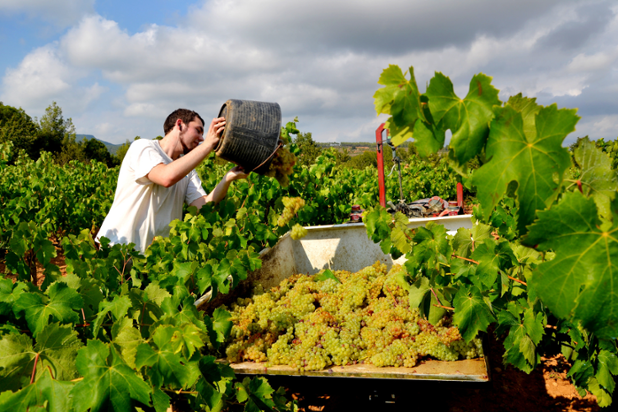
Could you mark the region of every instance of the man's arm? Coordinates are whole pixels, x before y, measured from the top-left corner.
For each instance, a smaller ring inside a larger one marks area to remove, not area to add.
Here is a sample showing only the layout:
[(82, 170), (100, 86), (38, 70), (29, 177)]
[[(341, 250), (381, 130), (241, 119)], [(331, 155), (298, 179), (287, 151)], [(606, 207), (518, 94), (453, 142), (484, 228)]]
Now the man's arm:
[(212, 119), (206, 138), (203, 143), (199, 145), (185, 155), (168, 164), (161, 163), (153, 168), (146, 176), (149, 180), (156, 184), (166, 187), (170, 187), (182, 179), (205, 159), (216, 146), (220, 138), (220, 134), (224, 128), (225, 122), (223, 118)]
[(218, 203), (225, 198), (230, 185), (232, 181), (245, 178), (249, 175), (244, 172), (243, 168), (239, 166), (236, 166), (226, 173), (226, 174), (212, 192), (205, 196), (200, 197), (191, 203), (190, 206), (194, 206), (199, 209), (205, 204), (209, 202), (213, 202)]

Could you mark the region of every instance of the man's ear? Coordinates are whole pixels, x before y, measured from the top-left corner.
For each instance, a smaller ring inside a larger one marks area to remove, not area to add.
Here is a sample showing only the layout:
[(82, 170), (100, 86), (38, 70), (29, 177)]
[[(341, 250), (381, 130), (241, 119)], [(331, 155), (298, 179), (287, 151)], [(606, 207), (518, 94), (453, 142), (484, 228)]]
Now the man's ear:
[(183, 123), (181, 119), (177, 119), (176, 121), (176, 125), (178, 126), (180, 131), (182, 131), (182, 125)]

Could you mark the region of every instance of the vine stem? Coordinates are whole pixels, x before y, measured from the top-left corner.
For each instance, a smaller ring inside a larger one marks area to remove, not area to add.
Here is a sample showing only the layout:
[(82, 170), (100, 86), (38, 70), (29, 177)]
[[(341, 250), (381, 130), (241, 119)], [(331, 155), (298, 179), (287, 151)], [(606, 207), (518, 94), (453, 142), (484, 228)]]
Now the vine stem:
[(525, 286), (527, 286), (527, 283), (523, 281), (522, 281), (519, 279), (512, 277), (508, 275), (507, 276), (508, 278), (514, 281), (524, 285)]
[[(475, 264), (479, 264), (479, 262), (474, 260), (459, 256), (453, 254), (452, 257), (453, 257), (467, 261), (471, 262)], [(508, 275), (507, 276), (508, 278), (525, 286), (527, 286), (527, 283), (521, 280)]]
[(437, 295), (433, 289), (434, 288), (430, 288), (430, 290), (434, 296), (438, 304), (433, 304), (433, 306), (439, 307), (445, 309), (454, 311), (455, 310), (454, 308), (442, 305)]
[(34, 365), (31, 377), (30, 383), (31, 385), (34, 381), (35, 376), (36, 372), (36, 369), (38, 361), (40, 354), (38, 353), (37, 352), (35, 357), (34, 364)]
[(90, 326), (90, 322), (89, 324), (86, 320), (85, 314), (83, 308), (81, 308), (81, 310), (83, 318), (84, 323), (80, 325), (74, 325), (77, 327), (85, 327)]
[(451, 307), (435, 304), (433, 304), (433, 306), (441, 308), (448, 310), (455, 311), (455, 309)]
[[(241, 209), (243, 208), (249, 196), (249, 193), (245, 198), (240, 208)], [(251, 187), (248, 189), (251, 189), (255, 184), (256, 183), (252, 183)]]
[(467, 261), (478, 265), (479, 263), (480, 262), (467, 258), (463, 257), (453, 254), (452, 257), (453, 257)]

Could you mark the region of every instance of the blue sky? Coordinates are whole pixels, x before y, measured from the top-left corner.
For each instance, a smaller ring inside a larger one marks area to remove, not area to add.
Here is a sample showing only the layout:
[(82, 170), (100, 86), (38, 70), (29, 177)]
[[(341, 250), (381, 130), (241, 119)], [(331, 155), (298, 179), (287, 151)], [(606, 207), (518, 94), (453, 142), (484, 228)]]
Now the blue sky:
[(231, 98), (280, 102), (285, 122), (298, 115), (300, 131), (311, 131), (317, 141), (373, 141), (375, 128), (384, 118), (376, 118), (372, 98), (380, 72), (390, 64), (414, 67), (420, 90), (437, 70), (452, 78), (457, 93), (465, 96), (470, 78), (480, 71), (492, 76), (503, 100), (519, 92), (537, 99), (540, 104), (557, 103), (559, 107), (577, 107), (582, 118), (567, 142), (588, 134), (593, 138), (616, 139), (618, 129), (618, 4), (604, 0), (435, 0), (430, 2), (417, 0), (315, 0), (311, 2), (292, 0), (131, 1), (63, 0), (0, 0), (0, 102), (25, 109), (29, 115), (40, 117), (51, 102), (57, 101), (66, 117), (71, 117), (78, 133), (89, 134), (116, 144), (139, 135), (150, 139), (162, 133), (162, 123), (168, 113), (181, 106), (197, 110), (206, 119), (215, 116), (224, 101)]

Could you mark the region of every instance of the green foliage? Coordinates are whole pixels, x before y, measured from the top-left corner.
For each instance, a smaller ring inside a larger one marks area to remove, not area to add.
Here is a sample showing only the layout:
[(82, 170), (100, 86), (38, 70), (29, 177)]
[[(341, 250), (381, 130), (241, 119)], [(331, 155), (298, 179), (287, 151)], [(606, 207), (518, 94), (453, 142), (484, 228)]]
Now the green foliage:
[(305, 166), (309, 166), (313, 164), (315, 160), (320, 154), (322, 150), (321, 149), (312, 138), (312, 133), (299, 133), (295, 139), (294, 138), (294, 142), (298, 147), (300, 152), (297, 156), (297, 160), (299, 165)]
[[(342, 222), (349, 220), (350, 204), (375, 205), (377, 201), (377, 171), (337, 168), (337, 154), (326, 150), (309, 167), (296, 164), (289, 188), (282, 188), (275, 180), (258, 175), (233, 183), (224, 202), (204, 205), (199, 212), (190, 207), (182, 221), (172, 221), (169, 238), (156, 238), (143, 256), (128, 245), (109, 245), (105, 238), (97, 249), (92, 237), (111, 204), (119, 170), (94, 161), (89, 164), (73, 161), (63, 166), (54, 163), (46, 152), (36, 162), (24, 156), (14, 159), (10, 145), (0, 145), (0, 196), (5, 207), (0, 214), (1, 242), (6, 272), (17, 280), (0, 279), (0, 410), (45, 405), (53, 410), (132, 410), (138, 408), (165, 411), (172, 402), (182, 400), (190, 410), (219, 410), (239, 403), (249, 410), (290, 410), (281, 391), (275, 392), (262, 377), (238, 381), (228, 366), (214, 362), (231, 329), (230, 314), (218, 307), (210, 316), (195, 309), (196, 298), (210, 290), (213, 296), (229, 292), (262, 264), (257, 252), (273, 244), (294, 225)], [(211, 157), (197, 169), (207, 190), (214, 188), (229, 166), (219, 165)], [(282, 197), (302, 197), (307, 203), (283, 227), (277, 224), (284, 207)], [(389, 229), (393, 234), (390, 250), (406, 252), (406, 236), (410, 236), (401, 219)], [(53, 262), (61, 246), (67, 264), (65, 277)], [(37, 268), (44, 269), (45, 281), (38, 287)], [(298, 152), (298, 147), (291, 143), (290, 150)], [(388, 180), (394, 188), (395, 175)], [(454, 193), (454, 186), (443, 189)]]
[(112, 156), (105, 145), (105, 144), (98, 140), (94, 139), (86, 139), (83, 145), (83, 152), (86, 158), (90, 160), (94, 160), (98, 162), (106, 164), (108, 167), (112, 167), (116, 166), (120, 164), (117, 157)]
[(31, 117), (27, 115), (23, 109), (17, 109), (11, 106), (3, 105), (0, 101), (0, 144), (11, 142), (17, 152), (23, 150), (32, 158), (38, 157), (36, 146), (39, 132), (37, 124), (33, 121)]
[[(387, 122), (392, 134), (402, 141), (413, 136), (417, 152), (426, 157), (441, 148), (443, 132), (449, 128), (453, 134), (448, 154), (452, 169), (461, 173), (467, 184), (477, 188), (480, 205), (475, 210), (476, 223), (471, 230), (461, 228), (452, 239), (430, 225), (419, 229), (411, 239), (407, 237), (406, 269), (411, 305), (419, 307), (432, 323), (439, 319), (434, 307), (454, 311), (453, 319), (465, 339), (469, 341), (495, 323), (498, 335), (506, 334), (504, 361), (528, 373), (537, 367), (546, 347), (561, 347), (565, 356), (573, 361), (569, 375), (582, 394), (588, 390), (596, 396), (601, 406), (610, 405), (618, 367), (616, 341), (618, 334), (618, 310), (616, 303), (618, 248), (615, 235), (618, 210), (617, 179), (612, 158), (614, 144), (600, 142), (594, 145), (586, 137), (572, 147), (572, 154), (562, 146), (564, 138), (573, 131), (579, 118), (574, 110), (540, 106), (532, 99), (518, 95), (501, 104), (490, 78), (480, 73), (472, 78), (467, 98), (461, 100), (455, 96), (450, 80), (439, 72), (431, 79), (426, 94), (419, 95), (422, 110), (413, 102), (418, 92), (402, 80), (401, 70), (391, 65), (383, 73), (378, 84), (386, 85), (375, 94), (376, 111), (393, 115)], [(395, 220), (373, 209), (367, 216), (368, 236), (388, 248), (393, 242)]]

